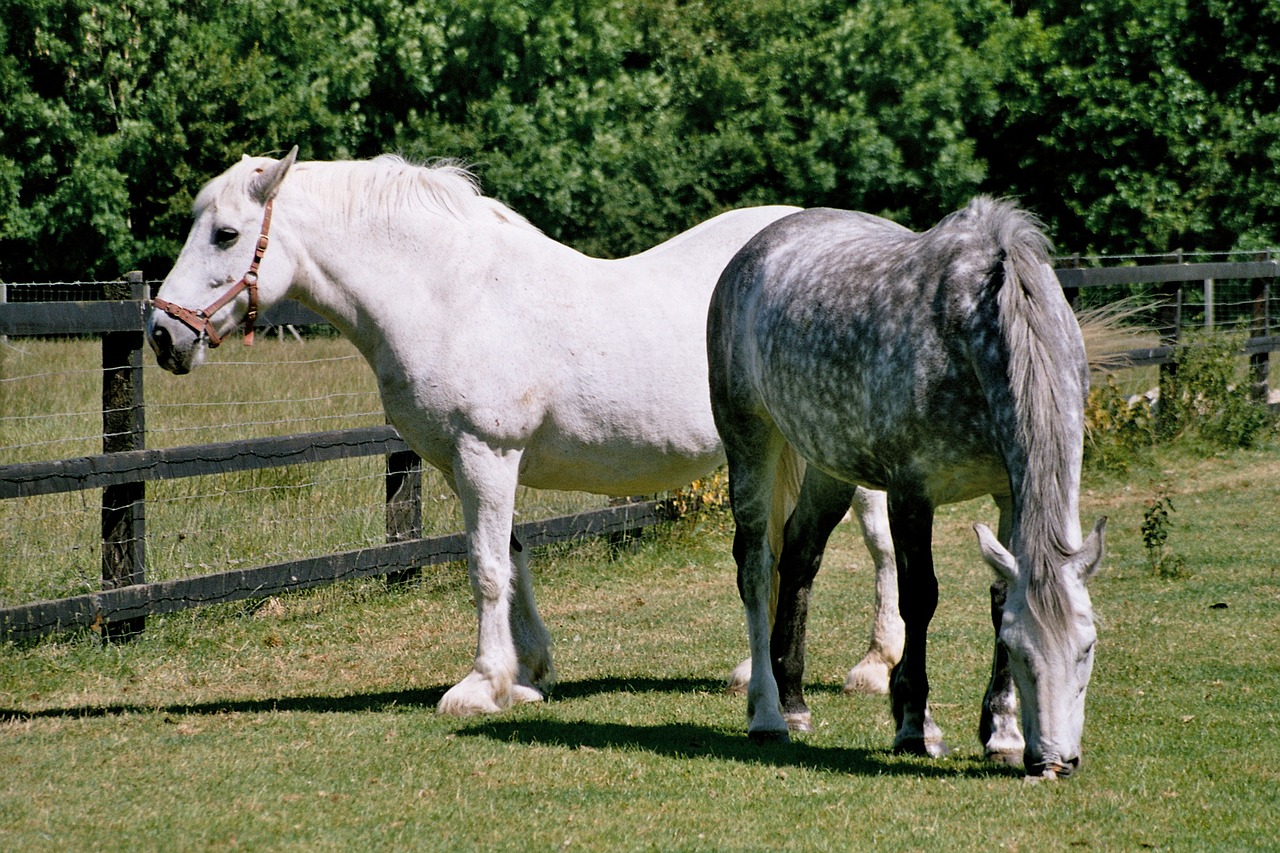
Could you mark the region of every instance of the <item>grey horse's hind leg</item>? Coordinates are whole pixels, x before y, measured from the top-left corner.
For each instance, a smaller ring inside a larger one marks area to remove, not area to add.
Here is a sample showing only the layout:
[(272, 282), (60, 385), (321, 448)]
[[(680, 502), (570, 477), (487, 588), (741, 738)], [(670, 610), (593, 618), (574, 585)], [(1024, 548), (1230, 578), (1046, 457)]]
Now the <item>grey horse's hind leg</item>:
[(780, 435), (768, 425), (757, 422), (743, 427), (738, 435), (726, 436), (731, 506), (735, 521), (733, 552), (737, 568), (738, 590), (745, 609), (751, 658), (751, 676), (747, 686), (748, 735), (755, 742), (789, 741), (789, 728), (782, 714), (777, 683), (770, 666), (770, 611), (774, 560), (769, 540), (769, 519), (779, 458), (785, 445)]
[(830, 534), (846, 512), (855, 489), (853, 485), (836, 480), (809, 466), (806, 471), (798, 502), (785, 527), (782, 551), (778, 563), (779, 586), (775, 620), (770, 644), (773, 669), (779, 688), (783, 714), (791, 731), (811, 731), (810, 713), (803, 696), (806, 629), (810, 593)]
[(903, 657), (891, 676), (892, 708), (897, 729), (894, 741), (894, 752), (942, 757), (951, 751), (943, 741), (941, 732), (932, 719), (928, 705), (929, 686), (926, 669), (926, 645), (928, 628), (938, 602), (938, 586), (932, 559), (932, 533), (933, 507), (919, 492), (905, 494), (889, 489), (889, 514), (897, 561), (900, 607), (905, 624), (906, 636)]

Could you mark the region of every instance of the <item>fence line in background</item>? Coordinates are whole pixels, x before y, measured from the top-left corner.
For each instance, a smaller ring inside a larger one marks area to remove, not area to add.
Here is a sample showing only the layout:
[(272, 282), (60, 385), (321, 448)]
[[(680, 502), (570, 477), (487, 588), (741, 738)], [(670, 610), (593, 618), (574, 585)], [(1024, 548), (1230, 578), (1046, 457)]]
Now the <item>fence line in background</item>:
[[(124, 281), (101, 284), (102, 300), (34, 303), (13, 300), (21, 285), (0, 297), (0, 341), (4, 336), (101, 335), (102, 344), (103, 454), (68, 459), (0, 466), (0, 499), (101, 488), (102, 592), (0, 609), (0, 637), (29, 637), (76, 628), (92, 627), (106, 637), (128, 637), (144, 629), (146, 616), (310, 587), (340, 579), (380, 575), (403, 581), (422, 566), (465, 558), (464, 534), (422, 539), (422, 463), (390, 425), (153, 450), (147, 450), (142, 359), (148, 292), (141, 273), (131, 273)], [(145, 583), (146, 482), (371, 455), (386, 456), (386, 545), (179, 580)], [(1169, 365), (1184, 327), (1185, 288), (1196, 284), (1206, 291), (1205, 323), (1213, 323), (1215, 281), (1249, 280), (1250, 337), (1247, 345), (1253, 394), (1267, 399), (1270, 353), (1280, 349), (1280, 335), (1274, 335), (1270, 301), (1279, 264), (1268, 257), (1255, 261), (1087, 268), (1067, 267), (1055, 270), (1069, 300), (1076, 303), (1081, 290), (1091, 287), (1154, 284), (1163, 302), (1156, 315), (1161, 346), (1124, 353), (1116, 366)], [(654, 524), (666, 516), (666, 504), (646, 501), (517, 526), (517, 533), (530, 547), (602, 534), (618, 535)], [(315, 313), (288, 302), (263, 315), (263, 326), (324, 324)]]

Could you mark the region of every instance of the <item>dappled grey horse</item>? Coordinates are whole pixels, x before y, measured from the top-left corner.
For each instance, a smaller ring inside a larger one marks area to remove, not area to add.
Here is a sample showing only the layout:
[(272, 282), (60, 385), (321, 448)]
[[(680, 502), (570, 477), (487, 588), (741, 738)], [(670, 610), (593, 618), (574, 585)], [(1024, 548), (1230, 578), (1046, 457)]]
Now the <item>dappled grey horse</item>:
[[(813, 209), (781, 219), (758, 234), (730, 261), (711, 299), (707, 340), (713, 415), (727, 451), (740, 591), (746, 610), (753, 671), (748, 688), (749, 735), (758, 740), (787, 738), (789, 718), (807, 718), (802, 688), (807, 603), (827, 539), (858, 486), (886, 490), (906, 643), (891, 680), (896, 751), (940, 756), (948, 752), (927, 705), (926, 634), (939, 597), (931, 546), (934, 507), (991, 493), (1001, 510), (1000, 538), (976, 524), (981, 553), (997, 574), (991, 597), (999, 647), (983, 708), (982, 736), (988, 757), (1013, 763), (1022, 760), (1030, 777), (1063, 777), (1077, 767), (1095, 635), (1086, 582), (1100, 565), (1105, 518), (1082, 540), (1078, 500), (1088, 368), (1080, 330), (1048, 264), (1048, 243), (1032, 218), (1011, 203), (980, 197), (920, 235), (872, 215)], [(799, 483), (783, 533), (776, 618), (771, 629), (769, 521), (776, 494)]]

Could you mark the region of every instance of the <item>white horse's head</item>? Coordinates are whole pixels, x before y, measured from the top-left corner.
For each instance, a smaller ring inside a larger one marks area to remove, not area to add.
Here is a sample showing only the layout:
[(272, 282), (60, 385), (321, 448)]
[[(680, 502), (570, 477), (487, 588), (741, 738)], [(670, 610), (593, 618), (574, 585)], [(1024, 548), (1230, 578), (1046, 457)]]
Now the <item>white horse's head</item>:
[(1102, 559), (1105, 521), (1102, 517), (1079, 549), (1068, 557), (1055, 578), (1047, 581), (1054, 590), (1032, 590), (1031, 572), (1011, 555), (985, 525), (975, 525), (984, 559), (1008, 585), (998, 640), (1007, 651), (1011, 673), (1016, 686), (1025, 741), (1024, 762), (1028, 777), (1055, 778), (1068, 776), (1080, 763), (1086, 692), (1092, 671), (1096, 633), (1086, 583), (1097, 570)]
[(297, 156), (296, 146), (281, 160), (248, 157), (205, 185), (193, 207), (194, 222), (180, 255), (157, 293), (147, 328), (148, 339), (162, 368), (183, 375), (202, 362), (209, 347), (215, 346), (236, 326), (244, 323), (249, 343), (256, 314), (282, 299), (293, 277), (292, 261), (278, 245), (267, 252), (272, 203)]

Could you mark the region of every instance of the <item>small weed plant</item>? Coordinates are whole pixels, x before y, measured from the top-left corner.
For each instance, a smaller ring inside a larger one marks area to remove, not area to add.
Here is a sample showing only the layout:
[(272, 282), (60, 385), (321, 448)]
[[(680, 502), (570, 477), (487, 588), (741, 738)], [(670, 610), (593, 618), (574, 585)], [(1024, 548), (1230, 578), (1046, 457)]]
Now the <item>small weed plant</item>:
[(1170, 514), (1176, 510), (1171, 499), (1167, 494), (1146, 502), (1141, 529), (1143, 542), (1148, 561), (1154, 575), (1166, 578), (1184, 577), (1186, 573), (1185, 561), (1182, 556), (1173, 552), (1167, 544), (1173, 525)]
[(1155, 442), (1155, 423), (1152, 407), (1144, 397), (1131, 402), (1117, 385), (1114, 376), (1107, 374), (1103, 383), (1095, 383), (1090, 392), (1086, 408), (1086, 461), (1097, 469), (1117, 473), (1126, 473), (1134, 461), (1149, 454)]

